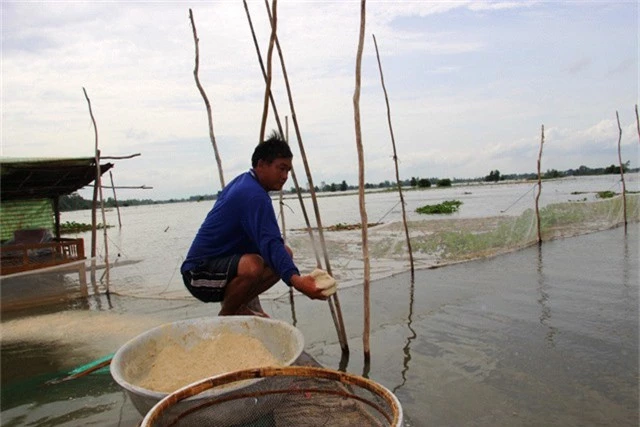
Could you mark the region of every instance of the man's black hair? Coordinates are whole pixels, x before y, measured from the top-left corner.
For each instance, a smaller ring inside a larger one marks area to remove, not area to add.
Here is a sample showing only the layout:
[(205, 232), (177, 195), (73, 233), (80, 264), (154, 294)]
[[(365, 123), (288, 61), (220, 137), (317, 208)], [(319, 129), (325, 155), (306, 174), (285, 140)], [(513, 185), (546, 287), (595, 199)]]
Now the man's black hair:
[(252, 163), (252, 167), (256, 167), (260, 159), (268, 163), (272, 162), (278, 158), (286, 158), (291, 159), (293, 155), (288, 144), (278, 131), (272, 131), (271, 133), (265, 141), (260, 143), (255, 149), (251, 159)]

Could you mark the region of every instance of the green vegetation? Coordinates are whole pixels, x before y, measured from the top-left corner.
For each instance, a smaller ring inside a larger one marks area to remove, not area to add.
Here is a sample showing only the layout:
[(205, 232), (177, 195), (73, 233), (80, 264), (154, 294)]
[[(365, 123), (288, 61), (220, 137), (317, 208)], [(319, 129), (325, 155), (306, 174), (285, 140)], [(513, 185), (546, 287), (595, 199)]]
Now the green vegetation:
[[(73, 221), (68, 221), (60, 225), (61, 231), (60, 229), (61, 234), (70, 234), (83, 232), (92, 230), (92, 224), (80, 223)], [(103, 225), (98, 223), (96, 229), (102, 229)], [(107, 228), (110, 228), (112, 226), (107, 225)]]
[(490, 171), (489, 175), (485, 176), (484, 181), (487, 182), (497, 182), (504, 178), (501, 178), (499, 170), (493, 170), (491, 171)]
[(597, 192), (596, 195), (597, 198), (605, 199), (615, 197), (616, 195), (616, 193), (608, 190), (606, 191)]
[(426, 214), (449, 214), (457, 212), (460, 205), (462, 205), (462, 202), (458, 200), (451, 200), (447, 201), (434, 205), (427, 205), (417, 208), (416, 211), (417, 213)]
[[(324, 230), (329, 231), (344, 231), (361, 229), (362, 227), (361, 223), (348, 224), (342, 223), (338, 223), (324, 228)], [(374, 223), (368, 223), (367, 228), (373, 227), (382, 224), (379, 222)], [(293, 230), (300, 231), (308, 231), (307, 227), (303, 228), (295, 229)], [(317, 231), (317, 227), (312, 227), (312, 231), (313, 230)]]

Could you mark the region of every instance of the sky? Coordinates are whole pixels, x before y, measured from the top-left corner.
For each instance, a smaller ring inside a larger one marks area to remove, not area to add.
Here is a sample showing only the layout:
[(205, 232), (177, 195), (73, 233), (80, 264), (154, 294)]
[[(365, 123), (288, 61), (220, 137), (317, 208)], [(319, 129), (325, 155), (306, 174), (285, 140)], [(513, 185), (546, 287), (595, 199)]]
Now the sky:
[[(635, 109), (638, 102), (638, 1), (371, 1), (366, 2), (365, 44), (363, 49), (360, 106), (365, 182), (395, 181), (392, 134), (395, 142), (400, 178), (476, 178), (498, 169), (503, 174), (535, 172), (544, 124), (543, 170), (618, 165), (619, 114), (623, 160), (638, 168), (639, 139)], [(86, 91), (96, 123), (99, 151), (106, 157), (140, 156), (113, 161), (112, 177), (115, 187), (154, 187), (150, 189), (117, 189), (118, 200), (133, 198), (163, 200), (216, 193), (222, 187), (209, 131), (206, 107), (194, 79), (195, 47), (189, 13), (192, 9), (199, 42), (199, 78), (211, 104), (214, 135), (220, 155), (225, 183), (250, 168), (250, 157), (259, 140), (266, 86), (258, 60), (245, 10), (242, 1), (1, 1), (1, 155), (5, 157), (92, 157), (95, 153), (95, 133), (83, 87)], [(272, 59), (272, 90), (282, 124), (286, 122), (299, 185), (308, 185), (299, 144), (303, 143), (314, 186), (344, 181), (357, 186), (359, 169), (353, 104), (361, 2), (282, 0), (277, 2), (277, 32), (283, 54), (293, 105), (291, 109), (277, 50)], [(270, 29), (264, 1), (247, 2), (266, 68)], [(389, 106), (387, 110), (373, 36), (377, 42)], [(270, 107), (266, 131), (277, 129)], [(90, 188), (79, 192), (90, 199)]]

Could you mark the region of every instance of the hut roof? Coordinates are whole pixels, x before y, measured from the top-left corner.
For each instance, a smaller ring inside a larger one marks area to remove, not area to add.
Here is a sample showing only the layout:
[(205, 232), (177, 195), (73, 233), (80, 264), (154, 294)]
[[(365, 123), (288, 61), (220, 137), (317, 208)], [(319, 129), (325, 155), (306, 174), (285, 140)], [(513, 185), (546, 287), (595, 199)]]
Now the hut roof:
[[(12, 158), (2, 157), (0, 161), (0, 199), (5, 200), (19, 200), (55, 198), (64, 195), (68, 195), (93, 182), (96, 177), (96, 165), (95, 158), (48, 158), (44, 159), (30, 158)], [(111, 162), (100, 165), (101, 175), (113, 167)]]

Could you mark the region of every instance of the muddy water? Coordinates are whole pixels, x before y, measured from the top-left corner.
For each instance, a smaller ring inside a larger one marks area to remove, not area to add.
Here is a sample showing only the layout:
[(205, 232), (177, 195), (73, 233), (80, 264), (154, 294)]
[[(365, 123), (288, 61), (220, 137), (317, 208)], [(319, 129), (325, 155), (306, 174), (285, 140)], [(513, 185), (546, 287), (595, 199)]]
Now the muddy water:
[[(622, 228), (551, 242), (494, 258), (417, 272), (413, 286), (406, 272), (371, 284), (371, 364), (364, 367), (362, 353), (362, 287), (350, 287), (339, 294), (351, 351), (349, 358), (343, 359), (327, 304), (296, 298), (293, 308), (286, 297), (262, 303), (273, 317), (297, 324), (306, 338), (306, 351), (327, 367), (369, 376), (394, 392), (403, 406), (408, 426), (529, 426), (638, 425), (638, 241), (638, 224), (634, 224), (625, 236)], [(2, 318), (2, 425), (28, 426), (135, 425), (142, 419), (128, 399), (105, 371), (54, 386), (43, 383), (69, 369), (114, 351), (126, 340), (160, 323), (212, 314), (218, 308), (191, 301), (142, 299), (113, 295), (109, 298), (90, 296), (84, 303), (52, 305), (34, 310), (25, 309)]]

